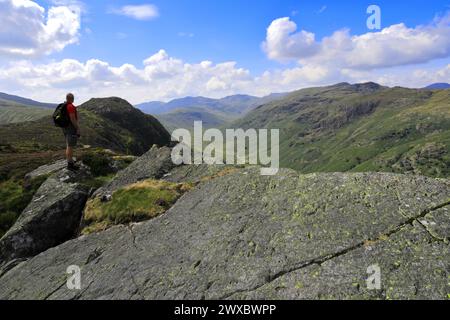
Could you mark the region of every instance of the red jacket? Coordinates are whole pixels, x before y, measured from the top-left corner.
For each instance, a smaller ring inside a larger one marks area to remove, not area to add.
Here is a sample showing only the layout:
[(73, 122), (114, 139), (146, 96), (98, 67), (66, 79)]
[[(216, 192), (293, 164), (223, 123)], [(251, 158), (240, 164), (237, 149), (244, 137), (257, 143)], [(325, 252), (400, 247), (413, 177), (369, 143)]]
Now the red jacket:
[(74, 114), (76, 119), (78, 120), (77, 109), (72, 103), (68, 103), (67, 106), (67, 111), (69, 115)]

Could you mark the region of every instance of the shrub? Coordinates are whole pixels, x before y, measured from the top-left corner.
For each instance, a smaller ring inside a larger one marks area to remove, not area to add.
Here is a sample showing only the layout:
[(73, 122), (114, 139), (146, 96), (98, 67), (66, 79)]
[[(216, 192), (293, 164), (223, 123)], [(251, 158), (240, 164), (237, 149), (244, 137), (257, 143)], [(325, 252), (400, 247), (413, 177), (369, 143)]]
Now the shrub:
[(90, 167), (91, 173), (95, 176), (106, 176), (114, 171), (111, 165), (111, 161), (112, 161), (111, 157), (104, 153), (98, 152), (91, 152), (83, 154), (82, 159), (83, 163)]

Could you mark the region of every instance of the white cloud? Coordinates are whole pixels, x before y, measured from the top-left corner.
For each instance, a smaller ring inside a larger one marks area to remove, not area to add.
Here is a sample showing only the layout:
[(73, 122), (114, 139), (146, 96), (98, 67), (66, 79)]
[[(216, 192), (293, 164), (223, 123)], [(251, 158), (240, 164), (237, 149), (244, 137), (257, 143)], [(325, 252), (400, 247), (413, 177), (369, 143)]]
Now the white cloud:
[(165, 100), (182, 96), (193, 95), (222, 96), (242, 90), (250, 90), (253, 79), (247, 70), (237, 67), (235, 62), (215, 63), (208, 61), (192, 64), (169, 56), (165, 51), (161, 50), (144, 61), (141, 68), (127, 63), (118, 67), (112, 66), (107, 62), (95, 59), (89, 60), (83, 63), (76, 60), (70, 59), (44, 64), (34, 64), (30, 61), (12, 62), (6, 67), (0, 68), (0, 87), (5, 91), (35, 98), (39, 100), (51, 100), (56, 101), (66, 91), (74, 91), (83, 101), (95, 96), (121, 96), (133, 102), (141, 102), (146, 100), (161, 99)]
[(297, 31), (297, 24), (288, 18), (281, 18), (273, 21), (267, 30), (266, 40), (262, 45), (270, 59), (281, 61), (297, 61), (303, 65), (325, 65), (337, 68), (364, 69), (371, 69), (391, 67), (429, 62), (433, 60), (450, 56), (450, 14), (444, 17), (435, 19), (431, 24), (409, 28), (403, 23), (388, 27), (378, 32), (371, 32), (360, 35), (351, 35), (348, 29), (339, 30), (317, 42), (315, 34), (304, 30)]
[[(120, 96), (134, 103), (152, 100), (168, 100), (185, 96), (196, 96), (221, 97), (234, 94), (243, 93), (262, 96), (274, 92), (285, 92), (307, 87), (333, 84), (339, 82), (359, 82), (372, 81), (391, 86), (399, 85), (414, 87), (422, 87), (434, 82), (450, 82), (450, 59), (440, 60), (440, 66), (429, 61), (449, 56), (449, 16), (436, 20), (430, 25), (408, 28), (402, 24), (391, 26), (379, 32), (352, 36), (349, 30), (340, 30), (318, 41), (313, 33), (302, 30), (298, 32), (296, 24), (287, 17), (273, 21), (267, 31), (267, 37), (263, 47), (271, 59), (282, 61), (297, 61), (297, 66), (264, 72), (254, 76), (249, 70), (239, 67), (235, 61), (215, 62), (206, 60), (193, 63), (171, 56), (164, 50), (160, 50), (143, 61), (142, 65), (124, 64), (116, 67), (105, 61), (94, 59), (83, 61), (68, 59), (46, 63), (34, 63), (29, 60), (10, 60), (8, 64), (0, 67), (0, 87), (3, 91), (40, 100), (57, 102), (69, 91), (75, 92), (79, 102), (93, 97)], [(13, 36), (0, 29), (0, 52), (24, 57), (57, 51), (75, 39), (71, 23), (60, 24), (76, 14), (66, 7), (51, 7), (45, 20), (45, 10), (32, 1), (24, 0), (9, 1), (8, 13), (13, 14), (12, 21), (16, 21), (15, 27), (6, 26)], [(4, 6), (5, 0), (0, 0), (0, 5)], [(37, 30), (36, 35), (29, 30)], [(415, 65), (424, 62), (419, 68)]]
[(60, 51), (69, 45), (77, 42), (80, 28), (80, 12), (72, 9), (66, 6), (58, 6), (50, 7), (46, 15), (45, 9), (35, 2), (28, 0), (0, 0), (0, 19), (1, 23), (0, 32), (0, 55), (17, 58), (20, 57), (34, 57)]
[(297, 25), (287, 17), (285, 18), (281, 18), (273, 21), (267, 30), (266, 40), (263, 44), (263, 48), (267, 53), (269, 58), (280, 61), (285, 61), (313, 55), (317, 53), (319, 46), (316, 42), (314, 34), (303, 30), (294, 34), (297, 29)]
[(117, 9), (110, 10), (110, 13), (127, 16), (128, 17), (139, 20), (150, 20), (159, 17), (159, 10), (155, 5), (151, 4), (144, 4), (142, 5), (127, 5)]
[(201, 61), (197, 63), (189, 63), (170, 56), (165, 50), (161, 50), (143, 61), (142, 67), (128, 64), (113, 66), (104, 61), (93, 59), (83, 62), (71, 59), (43, 64), (35, 64), (29, 61), (15, 61), (4, 67), (0, 67), (0, 87), (3, 91), (40, 100), (57, 102), (62, 99), (67, 91), (73, 91), (77, 96), (77, 102), (85, 101), (93, 97), (120, 96), (134, 103), (152, 100), (168, 100), (185, 96), (196, 96), (221, 97), (234, 94), (244, 93), (262, 96), (275, 92), (284, 92), (312, 86), (326, 85), (344, 81), (353, 82), (374, 81), (387, 85), (398, 85), (422, 87), (434, 82), (448, 82), (450, 78), (450, 64), (440, 68), (428, 68), (414, 69), (410, 67), (393, 68), (390, 72), (331, 68), (326, 65), (309, 65), (265, 72), (260, 75), (252, 75), (249, 70), (238, 67), (235, 61), (216, 63), (209, 61)]

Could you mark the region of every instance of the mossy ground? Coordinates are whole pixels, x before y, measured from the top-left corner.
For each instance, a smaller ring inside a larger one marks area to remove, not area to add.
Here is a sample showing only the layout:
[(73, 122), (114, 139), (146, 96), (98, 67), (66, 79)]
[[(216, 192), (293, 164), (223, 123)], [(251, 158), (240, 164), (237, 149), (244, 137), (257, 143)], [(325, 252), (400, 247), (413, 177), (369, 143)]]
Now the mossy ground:
[(84, 215), (84, 221), (86, 226), (81, 233), (87, 234), (104, 230), (114, 225), (144, 221), (155, 217), (167, 211), (182, 195), (193, 187), (193, 184), (186, 184), (172, 183), (154, 180), (146, 180), (123, 188), (113, 193), (111, 202), (103, 202), (98, 198), (91, 199), (87, 204)]

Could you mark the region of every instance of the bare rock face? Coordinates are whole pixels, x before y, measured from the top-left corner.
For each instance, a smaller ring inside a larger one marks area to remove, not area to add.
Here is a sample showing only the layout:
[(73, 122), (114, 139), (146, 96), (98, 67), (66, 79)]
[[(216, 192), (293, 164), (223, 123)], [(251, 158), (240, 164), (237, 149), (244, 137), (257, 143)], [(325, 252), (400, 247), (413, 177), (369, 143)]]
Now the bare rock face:
[[(184, 195), (166, 214), (146, 222), (130, 226), (118, 226), (103, 232), (71, 240), (18, 265), (0, 277), (0, 299), (358, 299), (447, 299), (450, 268), (449, 250), (450, 192), (450, 181), (421, 177), (378, 173), (356, 174), (319, 174), (301, 175), (291, 170), (281, 170), (277, 176), (261, 177), (257, 168), (245, 168), (198, 184), (196, 188)], [(75, 264), (81, 268), (81, 290), (69, 290), (66, 285), (67, 267)], [(367, 281), (374, 270), (380, 273), (379, 287), (369, 287)], [(186, 168), (174, 170), (173, 179), (188, 178), (190, 170)], [(199, 167), (192, 171), (195, 176), (203, 175), (203, 169)]]
[(57, 163), (54, 165), (41, 168), (36, 171), (34, 175), (48, 174), (58, 169), (61, 169), (49, 177), (41, 186), (30, 203), (21, 215), (15, 224), (0, 240), (0, 266), (15, 260), (25, 259), (36, 255), (48, 249), (58, 245), (72, 238), (75, 234), (79, 226), (83, 208), (88, 197), (89, 190), (77, 182), (81, 179), (89, 176), (89, 172), (87, 168), (83, 166), (79, 172), (73, 172), (58, 167), (61, 166)]

